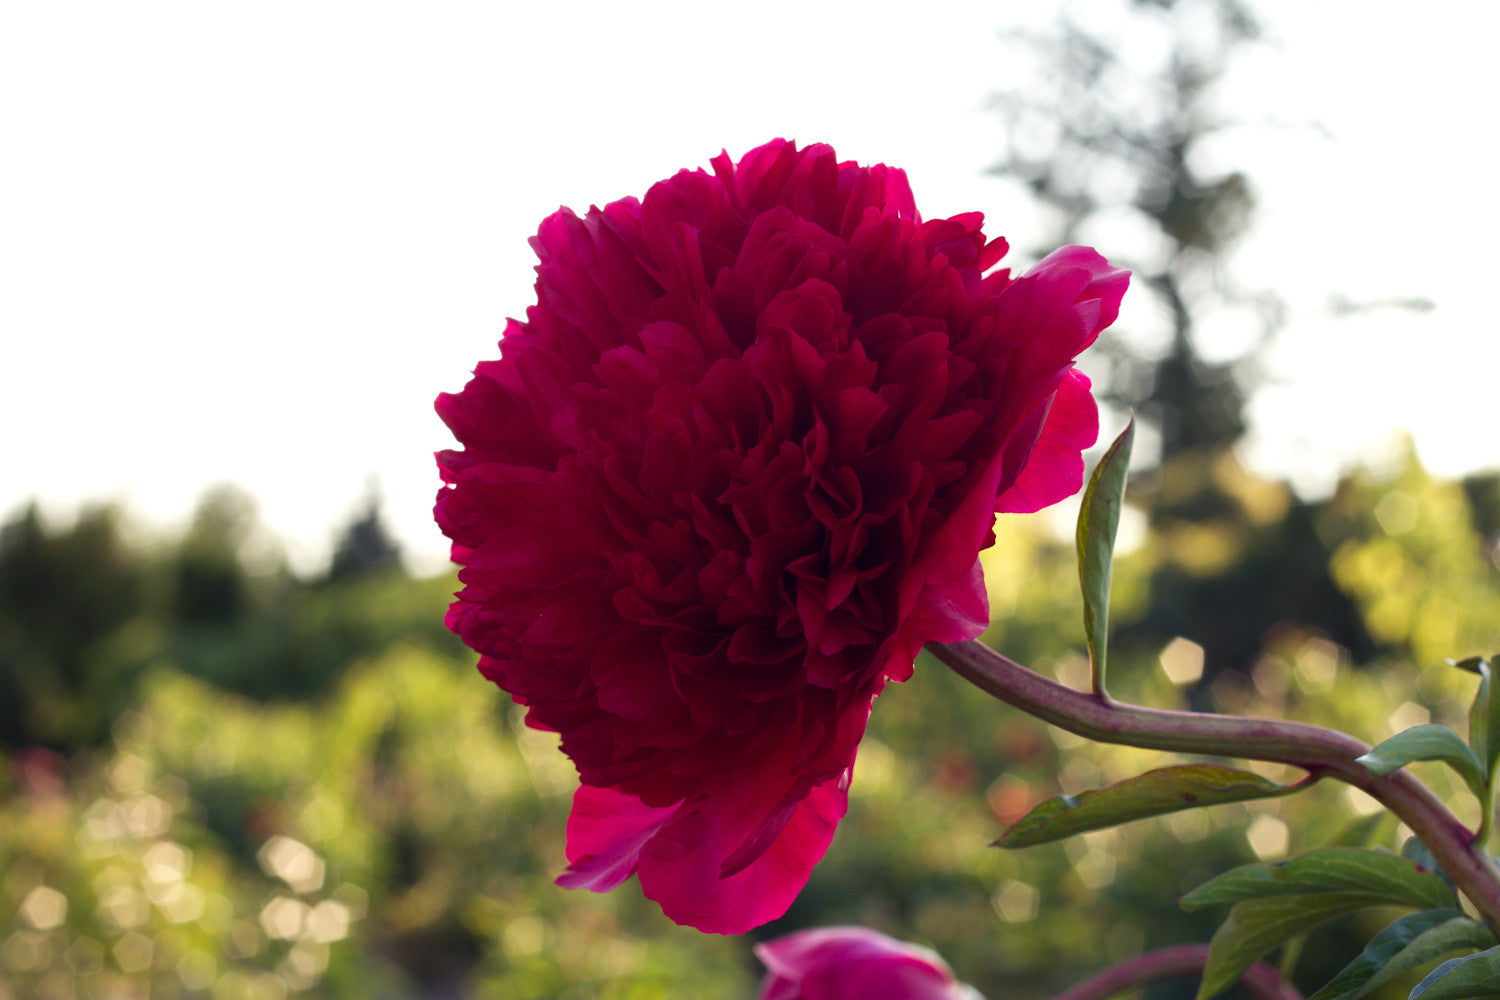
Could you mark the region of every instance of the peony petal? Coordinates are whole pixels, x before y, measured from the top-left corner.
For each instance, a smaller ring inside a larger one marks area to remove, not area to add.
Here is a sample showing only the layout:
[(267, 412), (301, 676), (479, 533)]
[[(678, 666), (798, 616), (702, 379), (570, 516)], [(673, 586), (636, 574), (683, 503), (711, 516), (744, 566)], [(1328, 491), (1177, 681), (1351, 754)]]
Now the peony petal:
[(612, 789), (582, 785), (576, 790), (567, 826), (566, 854), (570, 862), (568, 870), (555, 881), (564, 888), (586, 888), (596, 892), (607, 892), (635, 873), (643, 847), (668, 823), (678, 806), (652, 808), (630, 796)]
[(828, 848), (839, 821), (847, 810), (847, 773), (813, 788), (776, 838), (759, 858), (731, 876), (719, 878), (719, 870), (737, 845), (715, 838), (725, 832), (719, 817), (684, 806), (684, 813), (668, 824), (640, 853), (640, 881), (645, 894), (659, 903), (667, 917), (709, 933), (740, 934), (784, 914)]
[(912, 625), (925, 636), (925, 641), (956, 642), (977, 637), (988, 624), (989, 605), (981, 563), (976, 558), (968, 571), (961, 579), (930, 584), (924, 591)]
[(1112, 267), (1104, 257), (1089, 247), (1070, 245), (1054, 251), (1037, 264), (1030, 273), (1035, 274), (1079, 268), (1087, 274), (1083, 289), (1076, 296), (1076, 302), (1098, 302), (1087, 340), (1079, 349), (1091, 344), (1100, 331), (1112, 324), (1117, 317), (1121, 301), (1128, 287), (1131, 272), (1127, 269)]
[(804, 977), (802, 984), (803, 995), (809, 1000), (950, 1000), (961, 995), (952, 974), (915, 955), (887, 956), (878, 962), (868, 960), (816, 969)]
[(1090, 382), (1084, 374), (1074, 369), (1069, 371), (1059, 389), (1030, 458), (1017, 480), (997, 499), (995, 510), (1004, 513), (1027, 513), (1037, 511), (1076, 493), (1082, 487), (1084, 468), (1082, 452), (1094, 444), (1098, 435), (1098, 410), (1090, 390)]

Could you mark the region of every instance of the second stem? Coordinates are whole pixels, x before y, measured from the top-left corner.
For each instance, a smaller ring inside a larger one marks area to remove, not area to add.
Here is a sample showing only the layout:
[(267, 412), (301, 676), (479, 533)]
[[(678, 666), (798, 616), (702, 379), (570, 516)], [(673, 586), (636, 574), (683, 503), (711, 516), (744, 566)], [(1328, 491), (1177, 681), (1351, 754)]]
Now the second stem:
[(1098, 695), (1080, 692), (1037, 674), (975, 640), (956, 643), (929, 643), (928, 650), (955, 672), (991, 695), (1040, 719), (1095, 741), (1171, 751), (1238, 757), (1294, 765), (1317, 777), (1330, 776), (1366, 792), (1395, 814), (1426, 845), (1446, 874), (1473, 904), (1493, 934), (1500, 938), (1500, 872), (1472, 834), (1425, 785), (1404, 769), (1378, 778), (1356, 761), (1371, 747), (1341, 731), (1297, 722), (1153, 709), (1114, 702)]

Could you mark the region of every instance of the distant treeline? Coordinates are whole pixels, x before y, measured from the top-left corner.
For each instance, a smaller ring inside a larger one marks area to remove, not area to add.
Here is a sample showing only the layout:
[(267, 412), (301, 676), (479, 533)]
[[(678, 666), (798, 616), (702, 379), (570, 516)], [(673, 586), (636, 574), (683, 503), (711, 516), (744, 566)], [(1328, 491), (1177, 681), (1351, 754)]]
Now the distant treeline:
[(137, 679), (150, 664), (163, 663), (222, 688), (263, 700), (316, 698), (352, 662), (403, 638), (459, 650), (428, 602), (405, 599), (415, 584), (435, 591), (452, 591), (447, 578), (420, 585), (408, 577), (374, 498), (340, 531), (328, 569), (310, 578), (295, 576), (272, 547), (268, 553), (251, 498), (233, 487), (219, 487), (204, 496), (188, 529), (177, 538), (143, 545), (126, 541), (124, 511), (112, 504), (84, 509), (71, 524), (50, 526), (34, 504), (21, 509), (0, 528), (0, 746), (42, 745), (61, 750), (97, 743), (107, 735), (114, 715), (130, 702)]

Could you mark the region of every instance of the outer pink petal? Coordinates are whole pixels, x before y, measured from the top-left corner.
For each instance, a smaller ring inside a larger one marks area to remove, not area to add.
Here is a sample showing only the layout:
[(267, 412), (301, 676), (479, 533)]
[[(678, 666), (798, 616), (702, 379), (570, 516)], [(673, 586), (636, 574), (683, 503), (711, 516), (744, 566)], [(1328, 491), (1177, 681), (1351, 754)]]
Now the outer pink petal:
[(643, 847), (670, 821), (679, 806), (649, 807), (633, 797), (614, 789), (582, 785), (577, 789), (567, 825), (566, 855), (572, 864), (555, 882), (565, 888), (585, 888), (598, 892), (609, 891), (635, 873)]
[(1037, 443), (1019, 477), (996, 501), (995, 511), (1006, 513), (1028, 513), (1042, 509), (1078, 492), (1082, 485), (1084, 468), (1082, 452), (1096, 442), (1098, 434), (1098, 411), (1086, 376), (1074, 369), (1068, 372), (1057, 392)]
[(729, 877), (718, 877), (725, 860), (736, 850), (738, 836), (725, 828), (719, 809), (688, 806), (640, 851), (639, 877), (645, 895), (657, 901), (670, 919), (712, 933), (739, 934), (783, 915), (826, 850), (847, 807), (848, 772), (813, 789), (798, 806), (780, 834), (760, 857)]
[(1070, 245), (1058, 249), (1039, 262), (1027, 274), (1034, 275), (1077, 268), (1087, 272), (1086, 283), (1075, 299), (1081, 308), (1080, 315), (1088, 315), (1090, 330), (1086, 340), (1077, 350), (1092, 344), (1097, 335), (1117, 318), (1120, 304), (1129, 284), (1130, 271), (1110, 265), (1104, 257), (1090, 247)]

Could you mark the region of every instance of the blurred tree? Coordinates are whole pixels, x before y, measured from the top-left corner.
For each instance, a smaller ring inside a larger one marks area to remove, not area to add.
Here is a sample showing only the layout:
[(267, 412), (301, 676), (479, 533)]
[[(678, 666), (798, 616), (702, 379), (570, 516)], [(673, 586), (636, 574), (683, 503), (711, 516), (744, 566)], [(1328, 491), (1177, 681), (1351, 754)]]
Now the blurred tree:
[(220, 485), (210, 490), (200, 499), (189, 530), (176, 554), (172, 606), (175, 617), (181, 622), (200, 625), (223, 624), (235, 621), (246, 614), (249, 588), (248, 578), (239, 552), (255, 527), (255, 501), (239, 488), (231, 485)]
[(0, 528), (0, 743), (11, 746), (36, 743), (60, 748), (95, 741), (106, 735), (121, 692), (129, 687), (140, 664), (119, 632), (143, 610), (147, 571), (142, 558), (121, 541), (119, 512), (111, 505), (85, 509), (71, 526), (50, 529), (33, 503)]
[[(1202, 166), (1204, 144), (1230, 125), (1212, 106), (1213, 88), (1240, 50), (1257, 39), (1261, 31), (1248, 9), (1237, 0), (1133, 0), (1118, 13), (1124, 24), (1081, 25), (1065, 15), (1053, 33), (1018, 32), (1012, 37), (1022, 58), (1040, 59), (1029, 80), (994, 101), (1006, 122), (1009, 149), (995, 171), (1015, 178), (1056, 215), (1057, 227), (1045, 243), (1077, 242), (1099, 222), (1123, 224), (1139, 235), (1134, 246), (1110, 242), (1107, 256), (1135, 272), (1134, 295), (1151, 294), (1167, 329), (1105, 339), (1095, 351), (1107, 366), (1100, 381), (1105, 398), (1134, 409), (1159, 430), (1163, 464), (1182, 451), (1217, 451), (1235, 442), (1246, 430), (1244, 411), (1252, 368), (1250, 354), (1227, 361), (1207, 361), (1198, 334), (1206, 313), (1233, 311), (1259, 327), (1261, 343), (1280, 325), (1282, 309), (1274, 295), (1243, 290), (1226, 271), (1223, 258), (1247, 228), (1255, 200), (1247, 177), (1240, 170), (1217, 172)], [(1126, 38), (1144, 34), (1148, 42), (1127, 45)]]
[(1491, 560), (1496, 569), (1500, 571), (1500, 472), (1475, 473), (1464, 478), (1461, 484), (1469, 503), (1473, 526), (1487, 548)]
[[(1257, 378), (1255, 357), (1283, 322), (1283, 305), (1273, 293), (1246, 289), (1231, 274), (1226, 258), (1249, 227), (1256, 199), (1245, 171), (1215, 168), (1211, 144), (1238, 123), (1217, 105), (1217, 87), (1238, 56), (1260, 41), (1262, 28), (1242, 0), (1123, 0), (1089, 7), (1087, 24), (1065, 15), (1052, 33), (1013, 35), (1018, 60), (1034, 64), (1025, 82), (995, 99), (1007, 126), (1008, 150), (995, 171), (1021, 181), (1057, 221), (1046, 242), (1094, 242), (1134, 273), (1132, 293), (1155, 306), (1135, 315), (1160, 318), (1155, 329), (1115, 326), (1092, 351), (1101, 398), (1132, 410), (1160, 434), (1156, 464), (1135, 479), (1131, 496), (1147, 515), (1155, 559), (1149, 599), (1139, 618), (1121, 622), (1121, 641), (1158, 649), (1176, 636), (1188, 637), (1206, 650), (1205, 676), (1194, 700), (1205, 708), (1208, 688), (1224, 668), (1249, 674), (1270, 638), (1290, 628), (1320, 633), (1365, 659), (1374, 649), (1352, 602), (1329, 573), (1330, 544), (1316, 531), (1317, 510), (1278, 485), (1256, 482), (1241, 469), (1230, 450), (1246, 431), (1246, 405)], [(1237, 330), (1242, 352), (1236, 356), (1204, 334), (1209, 328)]]
[(1496, 566), (1492, 536), (1495, 495), (1482, 487), (1492, 477), (1474, 476), (1459, 484), (1432, 479), (1409, 449), (1396, 474), (1378, 477), (1363, 472), (1346, 477), (1324, 511), (1325, 534), (1338, 536), (1331, 568), (1345, 591), (1353, 596), (1371, 632), (1391, 655), (1405, 662), (1425, 666), (1472, 655), (1491, 655), (1500, 648), (1500, 567)]
[(400, 549), (387, 528), (382, 516), (380, 492), (373, 482), (368, 486), (366, 496), (360, 512), (344, 528), (338, 538), (327, 579), (337, 581), (372, 575), (400, 567)]
[(329, 575), (309, 582), (293, 575), (257, 520), (254, 500), (236, 486), (224, 485), (206, 492), (182, 538), (152, 547), (126, 544), (114, 507), (86, 508), (70, 526), (50, 526), (32, 504), (0, 528), (0, 748), (39, 744), (66, 751), (106, 738), (116, 713), (132, 700), (141, 671), (151, 662), (165, 662), (221, 688), (265, 700), (304, 699), (323, 693), (352, 663), (402, 640), (455, 655), (462, 648), (431, 609), (447, 601), (455, 586), (449, 578), (415, 581), (404, 573), (373, 493), (362, 511), (343, 533)]

